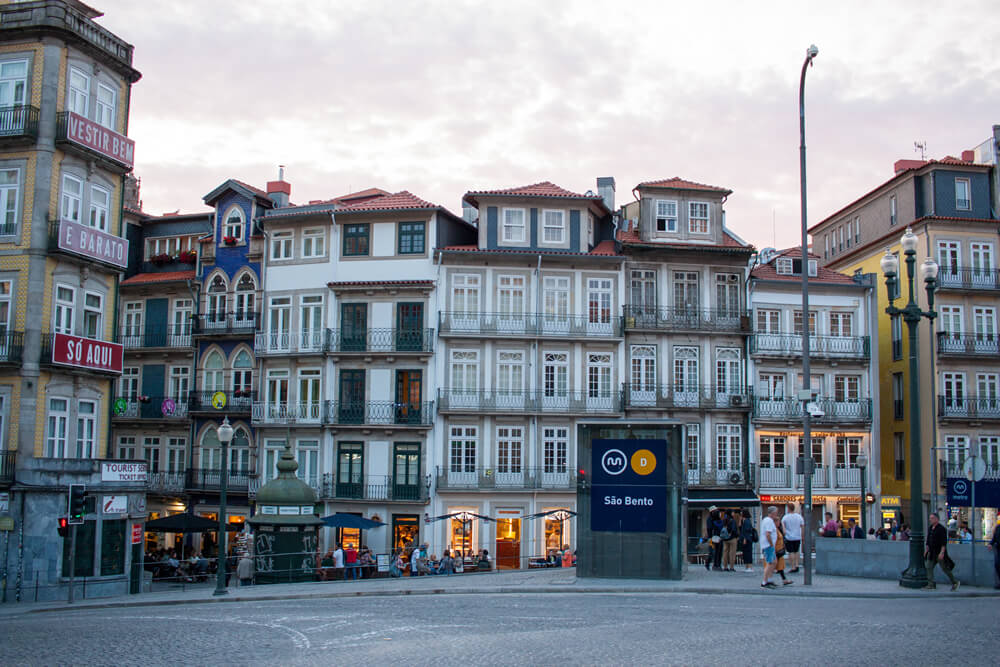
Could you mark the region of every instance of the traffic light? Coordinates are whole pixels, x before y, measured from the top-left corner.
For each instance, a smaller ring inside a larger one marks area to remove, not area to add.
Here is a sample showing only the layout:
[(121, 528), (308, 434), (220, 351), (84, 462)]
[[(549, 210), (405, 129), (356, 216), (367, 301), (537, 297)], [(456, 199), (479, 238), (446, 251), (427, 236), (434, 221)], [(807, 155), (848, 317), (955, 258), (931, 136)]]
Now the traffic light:
[(58, 517), (58, 532), (61, 537), (67, 537), (69, 534), (68, 520), (67, 517)]
[(83, 524), (85, 511), (85, 485), (79, 484), (71, 484), (69, 488), (69, 524)]
[(577, 484), (578, 488), (586, 488), (587, 484), (586, 469), (580, 468), (577, 475)]

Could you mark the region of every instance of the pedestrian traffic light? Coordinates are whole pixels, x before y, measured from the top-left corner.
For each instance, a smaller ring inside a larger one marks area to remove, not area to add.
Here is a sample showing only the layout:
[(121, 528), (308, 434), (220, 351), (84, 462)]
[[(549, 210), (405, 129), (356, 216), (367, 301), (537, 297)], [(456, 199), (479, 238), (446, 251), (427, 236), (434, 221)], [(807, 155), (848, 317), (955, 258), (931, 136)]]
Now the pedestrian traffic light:
[(586, 488), (587, 484), (586, 473), (585, 469), (581, 468), (578, 470), (577, 483), (579, 488)]
[(69, 490), (69, 524), (83, 524), (85, 511), (85, 485), (79, 484), (71, 484)]
[(69, 533), (68, 521), (67, 517), (58, 517), (58, 532), (61, 537), (67, 537)]

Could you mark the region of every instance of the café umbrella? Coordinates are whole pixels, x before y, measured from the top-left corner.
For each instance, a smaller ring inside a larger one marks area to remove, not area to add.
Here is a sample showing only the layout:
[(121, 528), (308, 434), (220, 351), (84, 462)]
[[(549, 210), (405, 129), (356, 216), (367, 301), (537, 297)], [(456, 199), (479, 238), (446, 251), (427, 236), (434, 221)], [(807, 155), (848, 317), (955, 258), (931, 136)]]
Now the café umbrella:
[(343, 513), (337, 513), (323, 518), (321, 520), (325, 526), (332, 527), (347, 528), (363, 530), (367, 530), (386, 525), (385, 523), (364, 518), (353, 514)]

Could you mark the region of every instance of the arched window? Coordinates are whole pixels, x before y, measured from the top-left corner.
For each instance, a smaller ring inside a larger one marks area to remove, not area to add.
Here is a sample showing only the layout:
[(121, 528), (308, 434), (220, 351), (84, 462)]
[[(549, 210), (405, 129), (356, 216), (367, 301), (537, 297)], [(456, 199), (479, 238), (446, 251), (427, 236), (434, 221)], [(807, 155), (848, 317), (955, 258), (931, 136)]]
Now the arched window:
[(238, 206), (234, 205), (227, 210), (223, 219), (223, 240), (228, 239), (232, 239), (238, 243), (243, 241), (244, 217), (242, 209)]
[(226, 322), (227, 300), (227, 285), (222, 276), (216, 275), (210, 284), (208, 290), (206, 308), (206, 325), (209, 327), (224, 327)]
[(203, 368), (203, 389), (206, 394), (213, 392), (225, 390), (224, 379), (224, 361), (222, 355), (216, 351), (212, 351), (206, 358)]
[(209, 426), (204, 432), (201, 439), (200, 452), (200, 467), (204, 472), (219, 471), (221, 452), (221, 444), (218, 438), (217, 429), (213, 426)]
[(253, 362), (249, 353), (245, 350), (240, 350), (236, 355), (233, 362), (233, 374), (234, 404), (249, 405), (251, 401), (252, 377)]
[(250, 440), (247, 431), (242, 427), (236, 427), (230, 447), (230, 472), (233, 474), (240, 474), (245, 475), (249, 473)]
[(235, 317), (237, 321), (248, 320), (254, 320), (255, 316), (255, 307), (256, 285), (250, 273), (244, 273), (236, 286), (235, 299)]

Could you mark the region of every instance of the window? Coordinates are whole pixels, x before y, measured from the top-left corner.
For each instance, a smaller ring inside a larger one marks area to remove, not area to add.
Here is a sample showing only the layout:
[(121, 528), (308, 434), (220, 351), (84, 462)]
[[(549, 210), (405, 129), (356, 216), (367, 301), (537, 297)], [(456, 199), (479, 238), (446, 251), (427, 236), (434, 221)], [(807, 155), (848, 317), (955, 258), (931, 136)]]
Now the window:
[[(824, 441), (824, 437), (811, 437), (812, 445), (812, 458), (817, 466), (822, 466), (824, 462), (823, 449)], [(798, 457), (805, 457), (803, 443), (804, 445), (803, 438), (799, 436), (798, 451)]]
[(979, 436), (979, 455), (984, 461), (989, 470), (995, 472), (1000, 464), (1000, 437), (996, 436), (984, 436)]
[(524, 389), (524, 352), (518, 351), (497, 351), (497, 371), (496, 386), (499, 393), (508, 396), (521, 394)]
[(944, 438), (945, 447), (944, 454), (944, 460), (946, 464), (946, 469), (941, 477), (953, 476), (962, 474), (961, 469), (968, 455), (969, 445), (969, 440), (968, 436), (962, 435), (946, 435)]
[(903, 373), (892, 373), (892, 380), (893, 419), (900, 420), (904, 418), (904, 400)]
[(569, 314), (569, 304), (570, 278), (559, 276), (546, 276), (543, 280), (543, 290), (544, 312), (547, 321), (565, 321)]
[(656, 274), (656, 270), (632, 270), (630, 282), (630, 307), (634, 314), (641, 315), (656, 307), (657, 303)]
[(84, 117), (88, 117), (90, 83), (90, 79), (84, 71), (76, 67), (71, 66), (69, 76), (69, 93), (67, 103), (67, 109)]
[(236, 287), (234, 306), (234, 313), (235, 317), (238, 322), (248, 322), (252, 323), (258, 316), (255, 309), (256, 286), (251, 274), (248, 272), (243, 274)]
[(559, 210), (543, 210), (543, 233), (542, 238), (545, 243), (562, 244), (565, 240), (565, 231), (564, 212)]
[[(28, 65), (28, 60), (13, 60), (0, 63), (0, 105), (5, 107), (23, 105), (26, 101), (26, 89)], [(0, 118), (0, 130), (23, 130), (24, 119), (15, 117)]]
[(854, 217), (854, 240), (856, 244), (860, 244), (861, 228), (860, 217)]
[(700, 424), (685, 424), (685, 435), (686, 463), (688, 471), (697, 471), (700, 466)]
[(543, 431), (543, 472), (547, 474), (564, 474), (568, 471), (567, 455), (568, 451), (569, 431), (568, 427), (545, 427)]
[(838, 437), (836, 440), (836, 468), (853, 468), (857, 467), (856, 459), (861, 450), (861, 438), (855, 437)]
[(698, 310), (700, 301), (699, 296), (699, 275), (695, 272), (684, 272), (676, 271), (673, 274), (674, 300), (674, 308), (678, 311), (682, 311), (693, 312)]
[(136, 440), (135, 436), (120, 436), (118, 442), (117, 458), (123, 460), (136, 459)]
[(452, 308), (456, 313), (469, 314), (474, 314), (479, 312), (479, 293), (480, 277), (475, 274), (455, 274), (452, 278)]
[(64, 285), (57, 285), (56, 288), (53, 329), (55, 333), (73, 334), (74, 324), (75, 298), (75, 289)]
[(758, 385), (759, 397), (768, 400), (780, 400), (784, 398), (785, 394), (785, 374), (761, 373), (759, 377)]
[(689, 202), (689, 233), (696, 234), (708, 234), (710, 230), (709, 223), (709, 207), (708, 203), (702, 202)]
[(293, 253), (293, 231), (277, 231), (272, 234), (271, 247), (271, 260), (283, 260), (292, 259)]
[(478, 391), (479, 354), (477, 350), (451, 350), (451, 384), (452, 400), (463, 400), (462, 394), (473, 394)]
[(893, 360), (900, 360), (902, 357), (902, 320), (900, 315), (891, 316), (890, 322), (891, 328), (891, 351)]
[(896, 225), (898, 221), (898, 217), (897, 200), (896, 195), (890, 195), (889, 199), (890, 213), (890, 226)]
[(525, 242), (525, 209), (503, 209), (503, 226), (502, 239), (506, 242)]
[(502, 275), (498, 277), (498, 304), (501, 319), (510, 320), (519, 320), (524, 314), (525, 302), (524, 294), (525, 280), (524, 276)]
[(79, 223), (81, 222), (82, 197), (83, 193), (83, 181), (69, 174), (63, 174), (62, 185), (61, 208), (61, 218)]
[(89, 225), (92, 227), (102, 231), (108, 231), (110, 200), (110, 191), (102, 187), (92, 184), (90, 194)]
[(232, 374), (234, 391), (238, 391), (247, 392), (248, 397), (252, 387), (252, 381), (253, 363), (250, 356), (246, 350), (241, 350), (237, 355), (233, 363), (233, 370)]
[(224, 379), (224, 362), (222, 356), (218, 352), (214, 351), (207, 356), (201, 375), (203, 379), (203, 388), (206, 394), (211, 394), (212, 392), (225, 390)]
[[(189, 299), (176, 299), (173, 305), (171, 325), (169, 333), (173, 336), (178, 337), (186, 337), (190, 335), (191, 331), (191, 318), (193, 307), (193, 301)], [(174, 339), (174, 345), (187, 345), (187, 340)]]
[(45, 456), (52, 458), (67, 458), (67, 447), (69, 412), (69, 400), (62, 398), (49, 398), (48, 405), (46, 436)]
[(631, 362), (630, 367), (630, 388), (632, 392), (639, 392), (652, 393), (656, 391), (656, 347), (652, 345), (632, 345), (630, 351)]
[(168, 439), (167, 462), (167, 467), (166, 472), (175, 475), (185, 473), (185, 462), (187, 439), (182, 437), (172, 437)]
[(298, 388), (299, 416), (308, 420), (318, 421), (320, 417), (321, 394), (320, 389), (321, 371), (317, 369), (300, 369), (298, 373), (299, 386)]
[(287, 408), (289, 393), (289, 370), (281, 370), (273, 369), (267, 371), (266, 394), (266, 401), (268, 409), (268, 415), (270, 419), (283, 418)]
[[(94, 558), (96, 539), (96, 527), (99, 523), (95, 521), (87, 521), (76, 527), (76, 551), (74, 560), (72, 564), (72, 572), (78, 577), (82, 576), (89, 577), (94, 575)], [(71, 570), (70, 551), (71, 539), (63, 539), (62, 564), (61, 571), (63, 577), (68, 577)]]
[(848, 337), (853, 335), (853, 314), (845, 312), (832, 312), (829, 314), (830, 320), (830, 335), (837, 337)]
[(612, 281), (608, 279), (588, 279), (588, 322), (592, 325), (607, 325), (611, 324), (612, 300)]
[(478, 435), (478, 428), (474, 426), (452, 426), (450, 430), (450, 444), (449, 473), (475, 473)]
[[(793, 312), (793, 332), (798, 335), (803, 334), (802, 313), (801, 309)], [(809, 335), (815, 335), (817, 331), (817, 312), (811, 310), (809, 313)]]
[(426, 224), (423, 222), (401, 222), (398, 226), (398, 254), (423, 254), (425, 251), (425, 232)]
[(233, 206), (225, 213), (223, 228), (223, 239), (230, 238), (238, 243), (243, 240), (244, 222), (244, 215), (242, 209), (237, 206)]
[(783, 468), (785, 465), (785, 453), (786, 439), (783, 437), (760, 436), (759, 441), (759, 464), (761, 468)]
[(965, 399), (965, 377), (964, 373), (942, 373), (943, 395), (943, 408), (945, 413), (950, 411), (961, 414), (967, 411)]
[(303, 231), (302, 248), (302, 258), (315, 258), (324, 256), (325, 252), (325, 230), (321, 228), (316, 229), (307, 229)]
[(843, 225), (839, 229), (839, 244), (838, 249), (842, 252), (845, 248), (845, 229)]
[[(15, 233), (17, 228), (17, 217), (19, 197), (20, 169), (1, 169), (0, 174), (0, 235), (10, 235)], [(0, 114), (0, 135), (5, 118)], [(0, 91), (2, 91), (2, 81), (0, 81)]]
[(101, 295), (91, 292), (86, 292), (85, 299), (83, 317), (83, 335), (88, 338), (99, 339), (103, 338), (102, 334), (103, 300)]
[(96, 99), (95, 120), (100, 124), (110, 129), (115, 130), (115, 117), (117, 93), (114, 89), (102, 83), (98, 83)]
[(780, 275), (793, 275), (793, 266), (792, 259), (788, 257), (781, 257), (776, 260), (776, 272)]
[(939, 309), (940, 330), (946, 333), (947, 337), (959, 339), (964, 329), (962, 306), (941, 305)]
[(740, 294), (742, 290), (742, 285), (739, 274), (716, 274), (715, 278), (716, 288), (716, 297), (715, 306), (720, 317), (727, 318), (739, 318), (740, 314)]
[(661, 232), (677, 232), (677, 202), (672, 200), (655, 200), (656, 222), (656, 231)]
[[(850, 249), (852, 243), (851, 225), (849, 221), (846, 226), (846, 248)], [(855, 221), (859, 220), (855, 217)]]
[(741, 371), (741, 354), (739, 348), (716, 348), (716, 393), (733, 393), (738, 394), (743, 393), (740, 385)]
[(343, 256), (367, 256), (369, 252), (370, 224), (349, 224), (344, 226), (343, 251)]
[(612, 357), (611, 353), (589, 353), (588, 357), (587, 376), (588, 399), (591, 404), (601, 408), (599, 403), (595, 405), (594, 400), (611, 401), (611, 385)]
[(296, 473), (299, 479), (314, 488), (318, 486), (319, 478), (318, 462), (319, 452), (319, 444), (317, 440), (298, 440), (296, 444), (296, 458), (299, 466)]
[(737, 424), (716, 424), (716, 438), (717, 470), (722, 471), (738, 471), (742, 466), (741, 435), (741, 426)]
[(543, 393), (545, 398), (566, 397), (568, 389), (568, 362), (569, 354), (565, 352), (544, 352), (543, 381)]
[(159, 465), (160, 459), (160, 439), (157, 437), (145, 437), (143, 444), (143, 458), (146, 462), (150, 473), (160, 473)]
[(756, 333), (780, 333), (780, 310), (774, 309), (757, 309), (757, 318)]
[(860, 376), (854, 375), (836, 375), (834, 378), (834, 398), (836, 402), (855, 402), (859, 400), (860, 394), (860, 384), (861, 380)]
[(138, 395), (139, 371), (139, 367), (124, 367), (121, 375), (119, 379), (119, 383), (118, 396), (124, 398), (134, 400)]
[(958, 242), (950, 241), (938, 241), (938, 256), (939, 270), (941, 274), (952, 275), (958, 275), (961, 262), (960, 250), (960, 246)]
[(675, 401), (688, 399), (685, 394), (694, 393), (691, 397), (694, 401), (698, 401), (699, 371), (699, 348), (691, 346), (673, 347), (673, 373)]
[(996, 327), (996, 309), (992, 307), (976, 306), (973, 309), (975, 339), (977, 343), (991, 343), (996, 341), (997, 330)]
[(262, 473), (262, 478), (265, 483), (277, 477), (278, 472), (276, 465), (278, 460), (285, 445), (285, 440), (267, 439), (264, 444), (264, 461)]
[(186, 401), (190, 384), (190, 368), (186, 366), (174, 366), (170, 368), (169, 377), (169, 387), (168, 394), (169, 398), (173, 399), (178, 407), (182, 406), (183, 401)]
[(830, 255), (830, 241), (829, 234), (824, 234), (824, 260)]
[(970, 180), (967, 178), (955, 178), (955, 206), (957, 210), (971, 210), (971, 197)]
[[(0, 280), (0, 337), (5, 336), (8, 332), (10, 325), (12, 286), (12, 281), (8, 280)], [(6, 345), (5, 341), (0, 340), (0, 346)]]
[(521, 475), (522, 469), (523, 427), (501, 426), (497, 428), (497, 471), (498, 475), (508, 474), (513, 475)]

